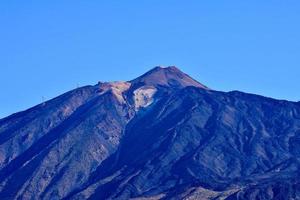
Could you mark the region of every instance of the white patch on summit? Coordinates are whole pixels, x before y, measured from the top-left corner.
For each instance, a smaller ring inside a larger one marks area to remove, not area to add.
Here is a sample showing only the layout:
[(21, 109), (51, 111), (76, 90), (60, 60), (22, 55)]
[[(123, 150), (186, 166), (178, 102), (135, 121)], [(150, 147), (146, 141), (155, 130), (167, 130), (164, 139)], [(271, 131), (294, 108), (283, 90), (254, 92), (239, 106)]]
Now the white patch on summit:
[(134, 95), (135, 109), (137, 111), (142, 107), (146, 107), (153, 103), (153, 97), (157, 90), (155, 87), (144, 86), (134, 91)]
[(131, 83), (127, 82), (116, 81), (118, 82), (109, 82), (101, 83), (100, 86), (100, 95), (106, 93), (108, 91), (112, 91), (112, 92), (117, 98), (119, 102), (124, 103), (125, 101), (123, 97), (123, 92), (127, 91), (130, 87), (131, 85)]

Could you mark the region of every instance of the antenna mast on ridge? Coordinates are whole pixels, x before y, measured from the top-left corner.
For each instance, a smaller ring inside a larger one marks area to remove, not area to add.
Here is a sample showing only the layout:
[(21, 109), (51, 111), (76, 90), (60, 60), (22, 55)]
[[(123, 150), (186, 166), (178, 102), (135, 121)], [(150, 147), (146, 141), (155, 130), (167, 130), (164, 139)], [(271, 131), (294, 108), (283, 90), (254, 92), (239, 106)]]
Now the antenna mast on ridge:
[(45, 98), (46, 97), (42, 96), (42, 104), (43, 106), (47, 103), (45, 103)]

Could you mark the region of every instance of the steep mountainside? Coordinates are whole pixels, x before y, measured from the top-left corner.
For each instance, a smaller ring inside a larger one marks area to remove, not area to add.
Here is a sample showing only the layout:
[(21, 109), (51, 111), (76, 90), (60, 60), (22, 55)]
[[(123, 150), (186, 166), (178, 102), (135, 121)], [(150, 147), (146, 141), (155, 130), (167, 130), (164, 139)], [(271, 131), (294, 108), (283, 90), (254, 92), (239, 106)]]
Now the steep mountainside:
[(282, 101), (240, 92), (220, 92), (209, 89), (174, 67), (163, 68), (157, 67), (140, 77), (128, 82), (120, 82), (102, 83), (77, 89), (35, 107), (0, 120), (0, 199), (300, 199), (300, 103)]

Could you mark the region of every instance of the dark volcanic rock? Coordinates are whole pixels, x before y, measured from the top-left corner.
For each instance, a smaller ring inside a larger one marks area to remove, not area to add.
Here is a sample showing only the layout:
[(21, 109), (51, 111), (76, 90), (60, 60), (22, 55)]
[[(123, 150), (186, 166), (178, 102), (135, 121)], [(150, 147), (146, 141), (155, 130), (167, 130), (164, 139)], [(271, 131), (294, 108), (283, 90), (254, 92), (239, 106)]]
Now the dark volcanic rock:
[(0, 199), (152, 199), (300, 199), (300, 173), (299, 168), (300, 148), (300, 103), (276, 100), (260, 96), (235, 91), (226, 93), (214, 91), (199, 83), (174, 67), (165, 68), (157, 67), (137, 79), (127, 82), (100, 83), (97, 85), (80, 88), (31, 109), (0, 120)]

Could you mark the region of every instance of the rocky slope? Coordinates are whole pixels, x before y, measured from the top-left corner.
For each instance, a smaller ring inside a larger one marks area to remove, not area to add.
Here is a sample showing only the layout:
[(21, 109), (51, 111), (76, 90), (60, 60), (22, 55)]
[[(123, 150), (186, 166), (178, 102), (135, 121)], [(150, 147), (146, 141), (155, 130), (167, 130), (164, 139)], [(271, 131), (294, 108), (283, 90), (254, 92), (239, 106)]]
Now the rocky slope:
[(77, 89), (35, 107), (0, 120), (0, 199), (300, 199), (300, 173), (299, 169), (300, 147), (300, 104), (295, 102), (282, 101), (236, 91), (227, 93), (211, 90), (174, 67), (163, 68), (157, 67), (138, 78), (127, 82), (102, 83)]

